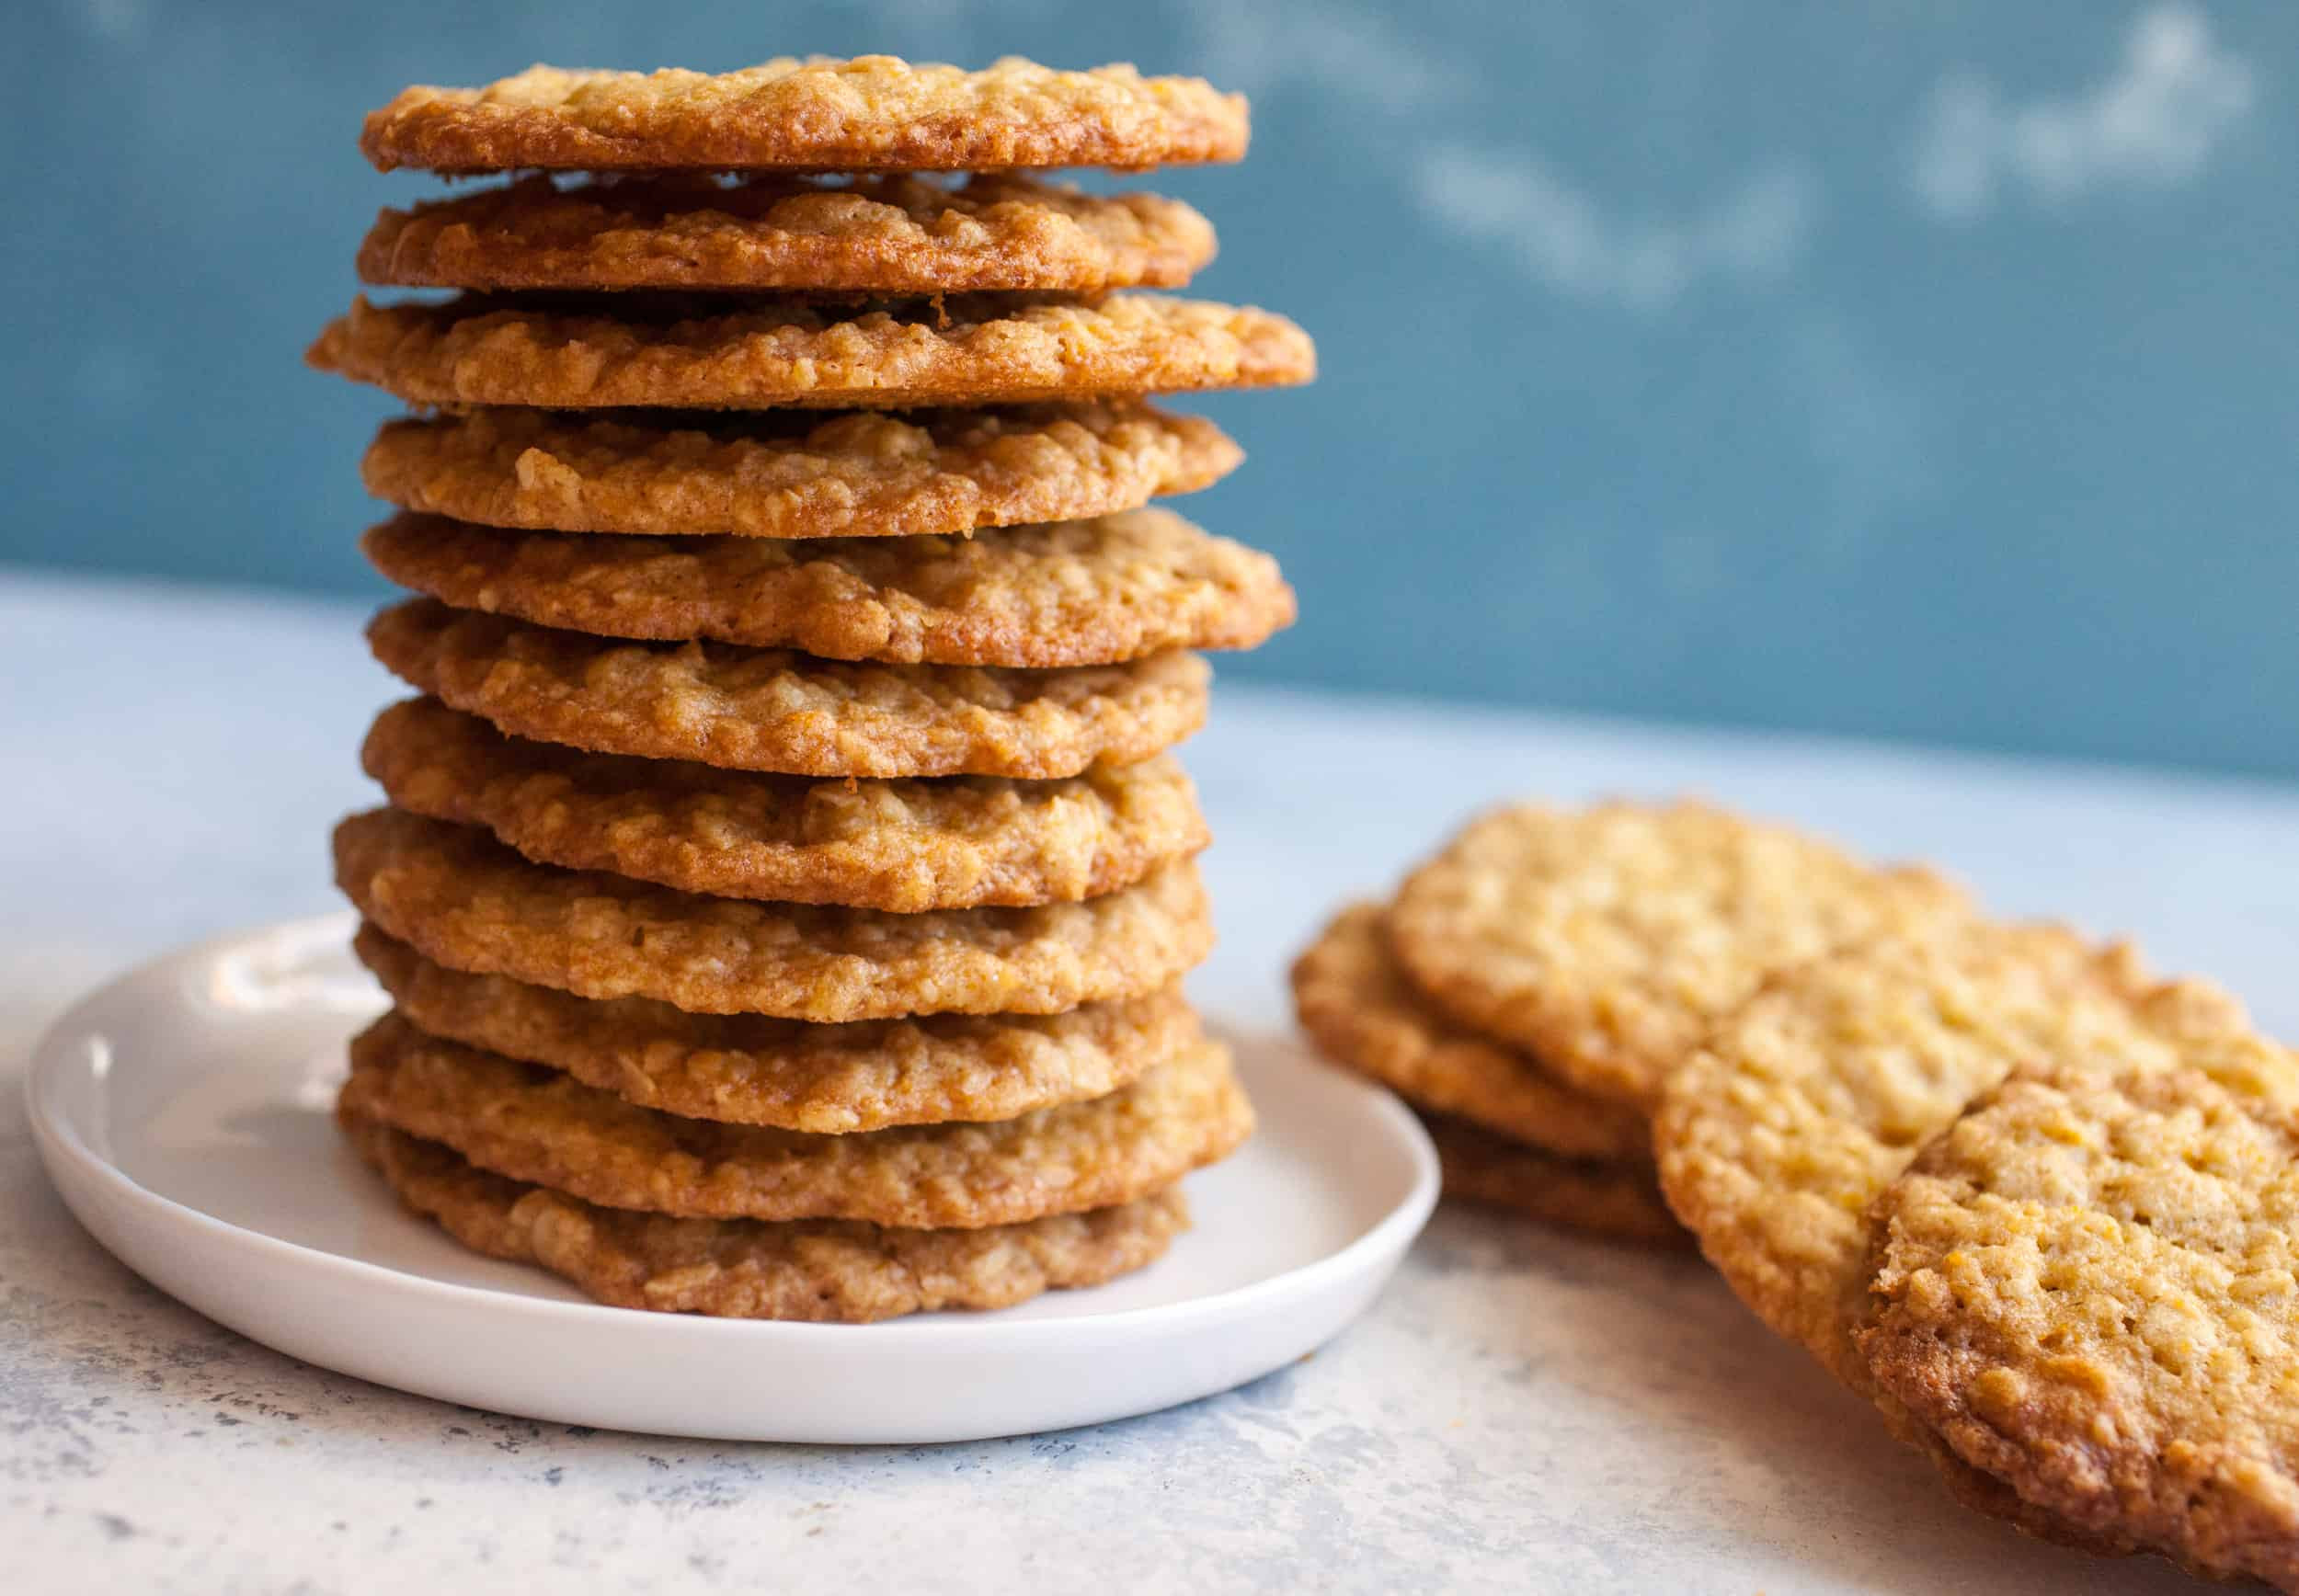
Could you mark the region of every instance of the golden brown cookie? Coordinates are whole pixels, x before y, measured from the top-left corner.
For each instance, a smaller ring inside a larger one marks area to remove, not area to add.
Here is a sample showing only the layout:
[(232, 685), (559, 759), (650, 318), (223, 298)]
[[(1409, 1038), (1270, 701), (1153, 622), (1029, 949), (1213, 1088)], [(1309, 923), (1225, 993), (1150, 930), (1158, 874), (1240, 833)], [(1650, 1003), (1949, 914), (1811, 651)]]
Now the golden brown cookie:
[(1970, 911), (1961, 892), (1927, 870), (1873, 870), (1806, 835), (1686, 801), (1662, 807), (1617, 801), (1575, 813), (1526, 805), (1494, 811), (1474, 822), (1406, 881), (1390, 913), (1392, 944), (1413, 982), (1458, 1021), (1528, 1052), (1572, 1086), (1649, 1109), (1671, 1069), (1715, 1020), (1731, 1012), (1774, 972), (1860, 940), (1959, 920)]
[(604, 874), (531, 864), (482, 831), (384, 809), (349, 816), (335, 831), (336, 882), (367, 918), (434, 962), (463, 972), (499, 975), (593, 998), (651, 998), (696, 1014), (758, 1013), (825, 1023), (936, 1013), (1057, 1013), (1084, 1003), (1140, 997), (1159, 990), (1201, 960), (1212, 943), (1205, 897), (1194, 864), (1168, 865), (1135, 887), (1084, 902), (1026, 909), (984, 908), (909, 915), (703, 897)]
[(782, 291), (906, 295), (997, 291), (1097, 292), (1132, 287), (1180, 287), (1216, 253), (1212, 225), (1188, 204), (1150, 194), (1095, 195), (1012, 173), (978, 175), (955, 188), (906, 175), (865, 176), (837, 183), (764, 175), (733, 185), (693, 173), (562, 188), (546, 176), (381, 213), (357, 257), (361, 280), (379, 285), (480, 289)]
[(1671, 1076), (1653, 1127), (1663, 1183), (1671, 1203), (1735, 1292), (1776, 1331), (1801, 1343), (1854, 1390), (1872, 1391), (1849, 1336), (1867, 1303), (1868, 1207), (1923, 1146), (2022, 1062), (2054, 1057), (2173, 1059), (2181, 1035), (2214, 1025), (2243, 1027), (2241, 1009), (2218, 989), (2195, 983), (2155, 986), (2127, 947), (2097, 950), (2061, 927), (1972, 925), (1929, 939), (1884, 940), (1785, 972), (1726, 1021)]
[(1295, 963), (1290, 977), (1299, 1020), (1319, 1046), (1338, 1061), (1390, 1086), (1419, 1108), (1458, 1118), (1561, 1157), (1650, 1165), (1650, 1135), (1643, 1118), (1631, 1109), (1567, 1089), (1546, 1076), (1530, 1058), (1450, 1024), (1423, 1003), (1399, 975), (1389, 949), (1383, 908), (1361, 902), (1343, 909)]
[(1078, 165), (1131, 168), (1242, 159), (1250, 132), (1246, 101), (1193, 77), (1143, 76), (1129, 63), (1064, 72), (1008, 56), (978, 72), (875, 54), (849, 59), (781, 57), (731, 73), (579, 71), (540, 65), (477, 88), (410, 87), (365, 119), (360, 147), (380, 171), (412, 166), (450, 174), (534, 168), (560, 170), (970, 170)]
[(598, 1001), (497, 975), (465, 974), (434, 963), (372, 925), (361, 925), (353, 948), (410, 1021), (429, 1033), (558, 1070), (638, 1105), (674, 1114), (826, 1134), (875, 1131), (892, 1125), (1004, 1120), (1038, 1109), (1099, 1097), (1129, 1084), (1152, 1064), (1190, 1048), (1201, 1039), (1197, 1018), (1175, 984), (1142, 998), (1092, 1004), (1055, 1015), (934, 1015), (905, 1020), (821, 1024), (750, 1015), (698, 1015), (640, 997)]
[(2225, 1032), (2188, 1043), (2183, 1069), (2141, 1061), (2119, 1069), (2076, 1056), (2011, 1078), (1922, 1151), (1877, 1202), (1876, 1308), (1859, 1340), (1877, 1382), (1972, 1464), (2081, 1533), (2128, 1539), (2213, 1577), (2259, 1577), (2286, 1590), (2299, 1589), (2299, 1062), (2264, 1040)]
[(601, 1302), (623, 1307), (738, 1317), (859, 1323), (946, 1308), (987, 1309), (1012, 1305), (1050, 1289), (1093, 1285), (1152, 1262), (1187, 1226), (1187, 1209), (1177, 1189), (1116, 1208), (970, 1231), (900, 1230), (840, 1220), (788, 1223), (687, 1219), (607, 1209), (479, 1170), (450, 1150), (338, 1109), (338, 1122), (353, 1146), (411, 1210), (432, 1219), (463, 1246), (491, 1257), (543, 1266)]
[(1229, 1154), (1250, 1132), (1252, 1115), (1219, 1043), (1200, 1042), (1114, 1094), (988, 1124), (954, 1123), (826, 1136), (674, 1116), (634, 1105), (551, 1070), (425, 1035), (395, 1013), (353, 1040), (343, 1100), (355, 1112), (453, 1149), (480, 1168), (608, 1206), (689, 1217), (783, 1220), (837, 1218), (912, 1228), (978, 1228), (1134, 1202)]
[(513, 532), (406, 513), (369, 530), (361, 548), (385, 576), (462, 609), (501, 613), (550, 627), (623, 638), (681, 641), (697, 638), (866, 662), (1042, 668), (1124, 663), (1167, 650), (1252, 648), (1292, 620), (1295, 601), (1274, 560), (1157, 508), (1086, 521), (1004, 529), (966, 536), (787, 542), (709, 537), (667, 539)]
[(845, 311), (793, 300), (766, 300), (730, 309), (726, 301), (628, 293), (508, 300), (467, 293), (445, 303), (372, 304), (361, 297), (309, 348), (307, 362), (420, 404), (752, 409), (782, 406), (864, 408), (1008, 404), (1303, 383), (1314, 377), (1315, 353), (1308, 336), (1287, 319), (1262, 310), (1136, 293), (1087, 302), (978, 294)]
[(434, 700), (411, 700), (386, 709), (368, 734), (361, 762), (399, 809), (482, 827), (537, 862), (607, 872), (704, 895), (903, 911), (1072, 902), (1133, 885), (1163, 863), (1198, 852), (1208, 838), (1191, 781), (1170, 756), (1049, 782), (972, 778), (864, 782), (749, 774), (687, 763), (595, 754), (510, 737)]
[(1138, 507), (1155, 496), (1201, 490), (1236, 469), (1243, 451), (1209, 421), (1123, 401), (894, 415), (864, 411), (825, 418), (809, 411), (589, 416), (516, 408), (489, 408), (386, 422), (367, 451), (361, 473), (371, 494), (404, 507), (485, 525), (574, 532), (729, 535), (781, 539), (962, 534), (978, 529), (1084, 519)]
[(1672, 1247), (1688, 1246), (1688, 1239), (1663, 1202), (1646, 1166), (1562, 1157), (1496, 1134), (1469, 1122), (1444, 1114), (1421, 1115), (1436, 1146), (1446, 1199), (1501, 1208), (1554, 1226), (1606, 1238)]
[(700, 642), (679, 644), (608, 640), (417, 599), (383, 610), (367, 632), (375, 657), (410, 685), (517, 735), (602, 752), (794, 775), (885, 778), (966, 775), (1055, 779), (1074, 776), (1094, 765), (1141, 761), (1193, 733), (1203, 721), (1210, 671), (1200, 656), (1178, 651), (1117, 666), (1041, 671), (840, 663), (795, 653)]

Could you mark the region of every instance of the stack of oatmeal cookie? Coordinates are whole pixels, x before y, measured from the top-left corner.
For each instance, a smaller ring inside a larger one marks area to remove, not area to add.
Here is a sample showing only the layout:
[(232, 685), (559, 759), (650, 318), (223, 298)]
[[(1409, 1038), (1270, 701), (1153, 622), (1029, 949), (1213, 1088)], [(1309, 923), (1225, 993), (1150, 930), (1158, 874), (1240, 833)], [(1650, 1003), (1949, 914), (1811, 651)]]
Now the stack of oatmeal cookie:
[(1892, 928), (1921, 926), (1965, 912), (1961, 894), (1927, 871), (1870, 869), (1815, 839), (1689, 802), (1659, 808), (1616, 802), (1577, 813), (1521, 805), (1476, 819), (1407, 879), (1391, 906), (1347, 907), (1296, 963), (1293, 985), (1303, 1025), (1334, 1058), (1390, 1084), (1422, 1111), (1441, 1152), (1447, 1195), (1518, 1209), (1559, 1225), (1630, 1239), (1685, 1242), (1654, 1180), (1650, 1118), (1662, 1080), (1714, 1015), (1729, 1010), (1776, 968)]
[(1186, 1222), (1175, 1182), (1246, 1136), (1252, 1111), (1178, 986), (1211, 943), (1194, 855), (1207, 839), (1190, 781), (1166, 750), (1201, 724), (1209, 674), (1197, 650), (1252, 647), (1293, 618), (1275, 564), (1147, 502), (1212, 484), (1242, 458), (1218, 428), (1145, 404), (1145, 393), (1304, 382), (1315, 358), (1300, 329), (1266, 312), (1114, 290), (1180, 286), (1214, 254), (1212, 228), (1185, 204), (1145, 194), (1090, 197), (1025, 169), (1239, 159), (1246, 107), (1199, 81), (1003, 63), (977, 74), (876, 58), (770, 63), (731, 74), (528, 72), (480, 90), (411, 89), (368, 119), (361, 145), (374, 165), (512, 180), (380, 218), (358, 258), (367, 282), (456, 293), (354, 308), (323, 332), (307, 359), (420, 407), (383, 428), (364, 463), (370, 490), (401, 507), (364, 542), (377, 567), (420, 595), (376, 617), (374, 654), (421, 694), (383, 712), (363, 752), (391, 806), (347, 819), (335, 837), (338, 882), (365, 917), (357, 945), (395, 1007), (355, 1043), (338, 1119), (403, 1199), (481, 1252), (543, 1264), (611, 1304), (734, 1316), (861, 1320), (932, 1308), (996, 1306), (1146, 1264)]

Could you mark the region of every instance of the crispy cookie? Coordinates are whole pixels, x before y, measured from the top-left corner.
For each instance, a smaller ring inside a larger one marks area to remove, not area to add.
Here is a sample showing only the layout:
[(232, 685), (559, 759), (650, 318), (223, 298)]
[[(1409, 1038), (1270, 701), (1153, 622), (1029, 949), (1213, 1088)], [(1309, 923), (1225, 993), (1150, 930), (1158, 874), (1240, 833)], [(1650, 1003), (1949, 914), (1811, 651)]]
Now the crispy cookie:
[(818, 657), (883, 663), (1042, 668), (1124, 663), (1171, 649), (1252, 648), (1293, 620), (1294, 596), (1270, 556), (1207, 533), (1165, 510), (1145, 509), (1087, 521), (1005, 529), (970, 536), (864, 539), (799, 542), (709, 537), (671, 539), (512, 532), (406, 513), (369, 530), (361, 548), (384, 576), (462, 609), (506, 614), (546, 626), (623, 638), (681, 641), (698, 638), (762, 647), (797, 649)]
[(390, 707), (369, 731), (362, 763), (397, 808), (486, 829), (532, 861), (577, 869), (602, 870), (699, 894), (908, 912), (1073, 901), (1129, 886), (1161, 865), (1200, 850), (1208, 838), (1189, 779), (1169, 756), (1045, 783), (976, 777), (872, 782), (757, 775), (675, 761), (594, 754), (515, 738), (428, 699)]
[(1869, 1205), (1931, 1137), (2020, 1063), (2054, 1056), (2172, 1058), (2178, 1035), (2215, 1022), (2244, 1023), (2234, 1000), (2201, 983), (2153, 987), (2129, 948), (2097, 951), (2071, 932), (2051, 926), (1998, 927), (1977, 923), (1931, 939), (1881, 941), (1786, 972), (1720, 1027), (1670, 1078), (1653, 1127), (1664, 1191), (1733, 1290), (1776, 1331), (1801, 1343), (1854, 1390), (1873, 1392), (1849, 1336), (1866, 1305)]
[(1127, 1085), (1152, 1064), (1195, 1045), (1201, 1034), (1195, 1015), (1174, 984), (1143, 998), (1091, 1004), (1056, 1015), (939, 1016), (825, 1025), (752, 1015), (695, 1015), (639, 997), (600, 1002), (496, 975), (463, 974), (432, 963), (372, 925), (361, 925), (353, 948), (410, 1021), (427, 1032), (558, 1070), (634, 1103), (679, 1115), (827, 1134), (875, 1131), (891, 1125), (1005, 1120), (1031, 1111), (1102, 1096)]
[(918, 1231), (838, 1221), (782, 1223), (686, 1219), (607, 1209), (478, 1170), (454, 1153), (338, 1108), (338, 1122), (356, 1150), (375, 1168), (406, 1207), (435, 1221), (463, 1245), (490, 1257), (545, 1267), (600, 1302), (623, 1307), (738, 1317), (858, 1323), (945, 1308), (988, 1309), (1011, 1305), (1051, 1289), (1096, 1284), (1152, 1262), (1188, 1225), (1186, 1205), (1177, 1188), (1120, 1207), (970, 1231)]
[(2292, 1384), (2299, 1312), (2299, 1064), (2260, 1038), (2225, 1032), (2187, 1044), (2181, 1069), (2144, 1060), (2115, 1069), (2079, 1056), (2010, 1079), (1928, 1146), (1879, 1200), (1875, 1317), (1859, 1337), (1875, 1379), (1961, 1456), (2080, 1533), (2162, 1551), (2206, 1576), (2256, 1576), (2289, 1591), (2299, 1588), (2299, 1406)]
[(631, 294), (509, 300), (468, 293), (448, 302), (375, 306), (361, 297), (309, 348), (307, 362), (420, 404), (752, 409), (782, 406), (868, 408), (1019, 403), (1302, 383), (1313, 378), (1316, 359), (1309, 336), (1286, 318), (1257, 309), (1136, 293), (1087, 302), (976, 294), (844, 312), (790, 299), (730, 307), (725, 300)]
[(1446, 1199), (1505, 1209), (1555, 1226), (1608, 1238), (1676, 1247), (1687, 1245), (1689, 1239), (1669, 1213), (1645, 1166), (1563, 1157), (1504, 1137), (1465, 1120), (1424, 1112), (1421, 1117), (1437, 1149)]
[(1497, 810), (1474, 822), (1407, 880), (1390, 916), (1394, 947), (1409, 976), (1461, 1023), (1526, 1050), (1568, 1082), (1592, 1093), (1650, 1108), (1669, 1071), (1712, 1024), (1751, 995), (1769, 974), (1852, 942), (1903, 929), (1949, 923), (1968, 913), (1962, 894), (1926, 870), (1871, 870), (1814, 838), (1688, 802), (1661, 807), (1617, 802), (1573, 813), (1527, 805)]
[(572, 532), (727, 535), (782, 539), (959, 534), (984, 528), (1084, 519), (1138, 507), (1155, 496), (1196, 491), (1222, 478), (1242, 462), (1242, 450), (1211, 422), (1130, 402), (921, 412), (909, 417), (867, 411), (825, 418), (808, 412), (600, 417), (491, 407), (385, 423), (367, 452), (361, 472), (370, 493), (403, 507), (486, 525)]
[(1122, 764), (1147, 758), (1194, 732), (1204, 719), (1209, 670), (1200, 656), (1177, 651), (1123, 665), (1045, 671), (837, 663), (798, 654), (710, 643), (653, 644), (602, 639), (417, 599), (383, 610), (367, 632), (375, 657), (415, 688), (517, 735), (602, 752), (794, 775), (885, 778), (967, 775), (1052, 779), (1074, 776), (1097, 763)]
[(904, 295), (998, 291), (1097, 292), (1132, 287), (1181, 287), (1215, 255), (1212, 225), (1186, 203), (1146, 193), (1098, 196), (1015, 174), (977, 175), (956, 188), (909, 176), (863, 176), (835, 186), (793, 177), (761, 177), (732, 186), (696, 174), (561, 188), (545, 176), (382, 213), (358, 252), (359, 275), (370, 284), (477, 289), (789, 291)]
[(1212, 943), (1204, 895), (1194, 864), (1167, 865), (1136, 887), (1081, 903), (1025, 909), (983, 908), (910, 915), (730, 900), (685, 894), (611, 875), (532, 864), (478, 830), (383, 809), (347, 817), (335, 833), (337, 883), (368, 919), (440, 964), (602, 998), (648, 997), (696, 1014), (757, 1013), (829, 1023), (934, 1013), (1058, 1013), (1082, 1003), (1138, 997), (1159, 990), (1201, 960)]
[(1247, 102), (1194, 77), (1143, 76), (1129, 63), (1064, 72), (1008, 56), (978, 72), (875, 54), (850, 59), (780, 57), (732, 73), (582, 71), (540, 65), (477, 88), (410, 87), (365, 119), (360, 148), (382, 172), (410, 165), (449, 175), (532, 168), (600, 172), (652, 169), (855, 171), (900, 170), (959, 171), (1083, 165), (1126, 169), (1242, 159), (1250, 135)]
[(1389, 1085), (1418, 1107), (1464, 1120), (1563, 1157), (1650, 1164), (1650, 1135), (1642, 1116), (1621, 1105), (1579, 1093), (1550, 1080), (1529, 1057), (1452, 1025), (1424, 1005), (1403, 981), (1388, 949), (1384, 910), (1372, 904), (1356, 904), (1344, 908), (1294, 963), (1290, 977), (1299, 1020), (1318, 1044), (1336, 1060)]
[(480, 1168), (608, 1206), (690, 1217), (782, 1220), (837, 1218), (912, 1228), (976, 1228), (1129, 1203), (1167, 1187), (1191, 1170), (1227, 1155), (1250, 1133), (1252, 1115), (1219, 1043), (1202, 1041), (1111, 1095), (988, 1124), (951, 1123), (828, 1136), (678, 1117), (641, 1108), (550, 1070), (429, 1036), (391, 1014), (352, 1042), (344, 1100), (354, 1112), (453, 1149)]

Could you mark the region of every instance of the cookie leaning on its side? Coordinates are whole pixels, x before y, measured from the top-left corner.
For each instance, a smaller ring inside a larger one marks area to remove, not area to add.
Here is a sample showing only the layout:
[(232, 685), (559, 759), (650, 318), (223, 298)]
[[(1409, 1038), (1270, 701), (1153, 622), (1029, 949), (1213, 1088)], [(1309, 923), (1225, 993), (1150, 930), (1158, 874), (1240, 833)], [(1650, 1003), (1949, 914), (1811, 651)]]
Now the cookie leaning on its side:
[(1874, 1304), (1856, 1340), (1876, 1383), (1962, 1459), (2083, 1536), (2163, 1553), (2209, 1578), (2248, 1576), (2299, 1591), (2299, 1402), (2291, 1375), (2299, 1360), (2299, 1056), (2241, 1030), (2181, 1036), (2172, 1059), (2075, 1060), (2011, 1077), (1930, 1144), (1875, 1203)]

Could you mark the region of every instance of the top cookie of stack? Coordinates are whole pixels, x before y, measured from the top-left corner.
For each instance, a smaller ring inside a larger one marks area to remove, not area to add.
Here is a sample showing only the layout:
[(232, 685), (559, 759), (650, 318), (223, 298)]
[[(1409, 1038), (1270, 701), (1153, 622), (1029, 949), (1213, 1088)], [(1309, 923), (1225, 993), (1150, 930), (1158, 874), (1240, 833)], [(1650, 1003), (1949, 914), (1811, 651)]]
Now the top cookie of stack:
[(375, 655), (424, 696), (384, 712), (364, 751), (393, 807), (347, 821), (337, 837), (337, 878), (369, 920), (360, 945), (400, 1007), (356, 1047), (343, 1123), (405, 1198), (479, 1249), (543, 1262), (607, 1301), (708, 1312), (859, 1318), (939, 1305), (990, 1305), (1146, 1263), (1180, 1224), (1173, 1180), (1237, 1144), (1251, 1113), (1174, 985), (1210, 943), (1191, 857), (1207, 840), (1189, 781), (1163, 752), (1201, 723), (1209, 675), (1195, 650), (1252, 647), (1293, 619), (1293, 597), (1271, 560), (1147, 503), (1210, 484), (1242, 458), (1212, 424), (1150, 406), (1150, 393), (1305, 382), (1315, 368), (1307, 335), (1272, 313), (1117, 290), (1179, 287), (1215, 253), (1212, 227), (1186, 204), (1149, 195), (1090, 196), (1018, 169), (1239, 159), (1246, 106), (1198, 81), (1001, 62), (982, 73), (873, 58), (772, 62), (733, 74), (528, 72), (481, 89), (411, 88), (368, 119), (361, 146), (377, 166), (511, 175), (507, 184), (382, 214), (358, 255), (368, 283), (459, 291), (445, 302), (358, 302), (320, 335), (306, 359), (422, 407), (382, 428), (363, 465), (370, 490), (400, 507), (363, 542), (375, 565), (421, 596), (376, 617)]

